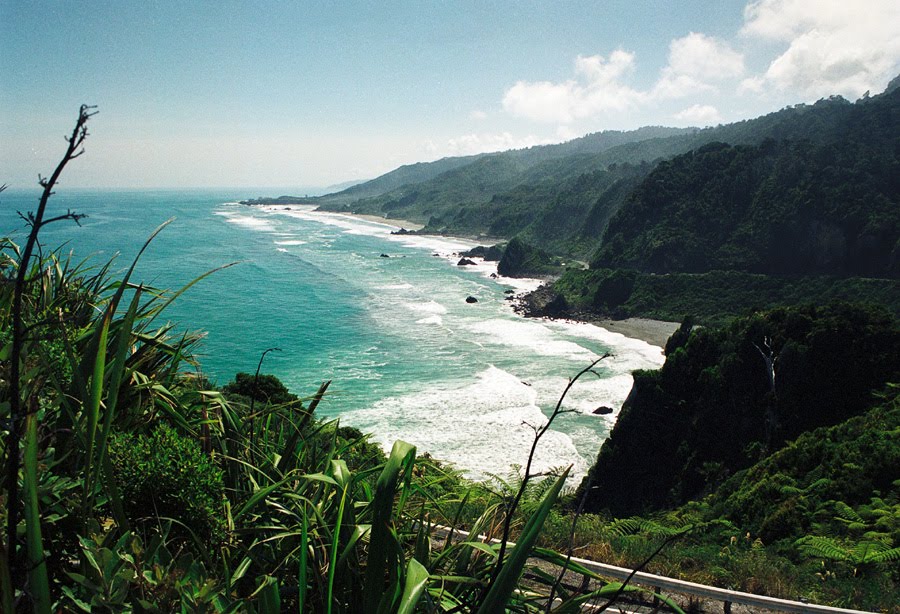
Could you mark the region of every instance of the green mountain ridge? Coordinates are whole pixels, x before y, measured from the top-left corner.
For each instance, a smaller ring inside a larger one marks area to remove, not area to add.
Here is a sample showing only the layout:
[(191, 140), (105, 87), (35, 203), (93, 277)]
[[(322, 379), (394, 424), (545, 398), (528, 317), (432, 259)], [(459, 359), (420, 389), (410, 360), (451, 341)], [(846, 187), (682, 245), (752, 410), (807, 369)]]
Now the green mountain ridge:
[(900, 115), (896, 114), (900, 92), (878, 101), (852, 105), (850, 115), (842, 119), (843, 129), (818, 140), (778, 141), (768, 139), (756, 146), (733, 146), (716, 142), (659, 164), (611, 220), (592, 266), (610, 268), (630, 268), (653, 273), (700, 272), (718, 269), (777, 274), (822, 274), (896, 277), (900, 271), (900, 173)]
[[(324, 209), (379, 215), (396, 219), (407, 219), (427, 225), (422, 232), (522, 239), (542, 249), (564, 256), (589, 259), (606, 245), (605, 228), (629, 199), (653, 190), (653, 183), (643, 183), (659, 164), (720, 141), (742, 152), (759, 150), (766, 153), (749, 161), (759, 166), (760, 159), (792, 148), (796, 158), (814, 154), (801, 171), (810, 177), (831, 170), (830, 180), (852, 190), (859, 186), (870, 192), (869, 180), (896, 176), (891, 140), (896, 133), (896, 92), (891, 91), (852, 103), (837, 96), (791, 107), (753, 119), (705, 129), (669, 129), (651, 126), (636, 131), (595, 133), (567, 143), (407, 166), (345, 191), (309, 200)], [(889, 182), (875, 191), (887, 196), (887, 210), (895, 201), (896, 183)], [(809, 192), (812, 184), (799, 182), (784, 189), (800, 188), (799, 200), (820, 197)], [(883, 165), (869, 173), (866, 165), (874, 157), (879, 155)], [(834, 232), (828, 224), (819, 232), (826, 243)], [(889, 241), (894, 230), (882, 228), (881, 241)], [(854, 151), (841, 147), (847, 141), (857, 146)]]

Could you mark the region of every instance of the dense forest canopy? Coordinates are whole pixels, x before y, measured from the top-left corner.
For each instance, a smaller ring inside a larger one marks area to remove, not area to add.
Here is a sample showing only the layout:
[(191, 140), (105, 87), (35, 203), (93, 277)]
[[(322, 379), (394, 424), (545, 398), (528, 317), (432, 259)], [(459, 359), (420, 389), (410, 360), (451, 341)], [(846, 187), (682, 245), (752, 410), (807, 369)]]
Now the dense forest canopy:
[(611, 436), (604, 442), (592, 471), (592, 489), (588, 497), (588, 509), (606, 509), (616, 515), (626, 515), (678, 505), (707, 493), (728, 476), (755, 463), (807, 430), (839, 423), (867, 410), (874, 402), (874, 394), (890, 382), (900, 381), (900, 326), (895, 318), (881, 310), (843, 304), (820, 307), (781, 308), (734, 320), (727, 328), (692, 327), (687, 321), (666, 346), (666, 362), (660, 371), (637, 371), (632, 392), (623, 407)]
[(896, 156), (899, 127), (888, 125), (881, 139), (875, 140), (875, 134), (850, 134), (844, 142), (816, 145), (810, 142), (767, 141), (758, 146), (731, 146), (718, 142), (660, 164), (638, 187), (610, 223), (593, 266), (633, 268), (655, 273), (731, 270), (776, 274), (823, 274), (897, 277), (900, 272), (900, 163)]

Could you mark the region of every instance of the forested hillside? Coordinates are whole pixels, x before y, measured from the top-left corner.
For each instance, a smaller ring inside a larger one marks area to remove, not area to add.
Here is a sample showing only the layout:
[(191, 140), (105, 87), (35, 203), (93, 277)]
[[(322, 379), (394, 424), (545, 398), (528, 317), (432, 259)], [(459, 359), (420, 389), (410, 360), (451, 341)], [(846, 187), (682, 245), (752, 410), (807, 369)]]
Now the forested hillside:
[[(837, 96), (809, 105), (796, 105), (759, 118), (701, 130), (680, 130), (652, 127), (630, 132), (602, 132), (562, 144), (409, 166), (339, 193), (310, 200), (323, 208), (373, 214), (427, 224), (424, 232), (477, 235), (506, 239), (514, 236), (561, 255), (587, 258), (597, 250), (597, 265), (692, 271), (718, 267), (757, 271), (782, 261), (781, 268), (848, 274), (883, 274), (884, 269), (896, 267), (895, 246), (896, 177), (897, 91), (851, 103)], [(772, 245), (792, 240), (802, 233), (805, 258), (797, 259), (772, 250)], [(713, 264), (696, 263), (696, 255), (708, 252), (712, 243), (716, 248)], [(713, 237), (692, 237), (715, 216)], [(615, 227), (604, 237), (607, 224), (612, 218)], [(649, 247), (655, 260), (639, 254)], [(630, 253), (621, 251), (634, 238)], [(873, 256), (878, 264), (867, 266)]]
[(776, 274), (822, 274), (896, 277), (900, 271), (900, 161), (897, 156), (900, 139), (900, 116), (894, 111), (900, 92), (879, 101), (852, 106), (854, 113), (843, 121), (841, 132), (831, 126), (835, 141), (766, 141), (757, 146), (732, 146), (717, 142), (660, 164), (632, 194), (610, 222), (602, 246), (592, 264), (597, 267), (628, 268), (657, 273), (732, 270)]
[[(400, 177), (397, 173), (406, 167), (343, 192), (309, 200), (324, 209), (381, 215), (389, 218), (410, 219), (427, 225), (425, 232), (444, 233), (481, 234), (502, 238), (510, 238), (528, 226), (562, 194), (573, 189), (582, 177), (621, 163), (636, 164), (648, 172), (642, 161), (681, 152), (685, 145), (669, 140), (674, 137), (689, 137), (697, 130), (654, 127), (647, 127), (628, 132), (608, 131), (589, 135), (564, 143), (465, 158), (451, 158), (420, 166), (420, 173), (401, 186), (385, 187)], [(576, 200), (579, 218), (574, 225), (581, 231), (580, 220), (586, 216), (594, 200), (589, 192)], [(569, 246), (562, 244), (557, 248), (567, 250)]]
[(588, 496), (588, 509), (605, 509), (619, 516), (676, 506), (710, 492), (726, 478), (766, 457), (806, 431), (839, 423), (863, 412), (876, 403), (873, 394), (900, 377), (900, 326), (895, 318), (877, 309), (839, 304), (826, 307), (781, 308), (743, 318), (721, 328), (683, 326), (666, 345), (666, 363), (660, 371), (637, 371), (632, 392), (623, 407), (609, 439), (604, 442), (592, 471), (592, 489)]

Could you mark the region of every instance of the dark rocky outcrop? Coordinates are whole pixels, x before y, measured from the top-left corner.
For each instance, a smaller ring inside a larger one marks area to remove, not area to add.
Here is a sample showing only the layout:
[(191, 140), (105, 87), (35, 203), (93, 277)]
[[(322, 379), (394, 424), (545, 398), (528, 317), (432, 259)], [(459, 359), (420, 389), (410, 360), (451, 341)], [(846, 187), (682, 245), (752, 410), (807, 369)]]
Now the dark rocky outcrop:
[(514, 237), (508, 244), (498, 264), (498, 274), (509, 277), (537, 277), (550, 275), (560, 272), (560, 267), (556, 258), (544, 251)]
[(463, 266), (476, 265), (477, 263), (467, 258), (463, 257), (458, 261), (457, 265), (459, 266)]
[(471, 304), (479, 302), (478, 301), (478, 299), (472, 296), (468, 296), (465, 300), (467, 301), (465, 302)]
[(515, 311), (526, 317), (549, 317), (554, 318), (569, 317), (573, 315), (572, 310), (563, 295), (556, 292), (551, 284), (544, 284), (535, 291), (516, 297), (517, 301), (514, 307)]
[(503, 246), (499, 244), (498, 245), (488, 246), (477, 246), (467, 251), (461, 253), (460, 255), (466, 257), (478, 257), (483, 259), (486, 261), (499, 261), (503, 255)]

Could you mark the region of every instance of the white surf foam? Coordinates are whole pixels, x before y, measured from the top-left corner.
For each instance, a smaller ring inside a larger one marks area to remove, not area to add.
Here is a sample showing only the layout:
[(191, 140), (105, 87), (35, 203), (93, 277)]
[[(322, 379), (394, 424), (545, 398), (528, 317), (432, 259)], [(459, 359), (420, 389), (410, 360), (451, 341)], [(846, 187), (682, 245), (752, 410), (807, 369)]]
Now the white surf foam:
[[(506, 475), (514, 463), (524, 465), (534, 436), (533, 427), (546, 423), (546, 417), (536, 404), (536, 391), (512, 374), (492, 366), (476, 375), (475, 381), (456, 385), (446, 382), (435, 388), (420, 390), (378, 401), (371, 408), (345, 413), (343, 421), (375, 434), (376, 440), (388, 449), (397, 438), (416, 444), (420, 452), (428, 451), (436, 457), (454, 464), (470, 477), (483, 479), (489, 473)], [(578, 452), (570, 437), (552, 429), (543, 438), (535, 457), (535, 471), (541, 471), (573, 463), (576, 479), (586, 471), (588, 465)]]
[(438, 315), (432, 315), (434, 316), (427, 317), (416, 321), (417, 324), (429, 324), (442, 325), (443, 321), (442, 317)]
[(279, 241), (275, 241), (275, 245), (292, 246), (297, 246), (306, 244), (306, 241), (298, 240), (283, 240)]
[(431, 300), (426, 302), (418, 303), (408, 303), (404, 305), (412, 311), (442, 315), (447, 313), (447, 308), (435, 301)]
[(665, 359), (662, 348), (653, 345), (642, 340), (627, 337), (620, 333), (611, 331), (596, 325), (580, 322), (556, 320), (545, 321), (547, 327), (553, 330), (590, 340), (597, 341), (610, 348), (619, 360), (628, 360), (632, 370), (647, 368), (658, 368), (664, 363)]
[(589, 362), (598, 357), (594, 352), (574, 342), (562, 339), (549, 330), (544, 321), (520, 319), (499, 319), (479, 320), (467, 324), (467, 328), (476, 334), (481, 342), (517, 347), (530, 352), (535, 355), (564, 357), (574, 361)]
[(262, 231), (274, 231), (274, 227), (270, 221), (256, 217), (233, 215), (226, 218), (227, 222), (255, 230)]

